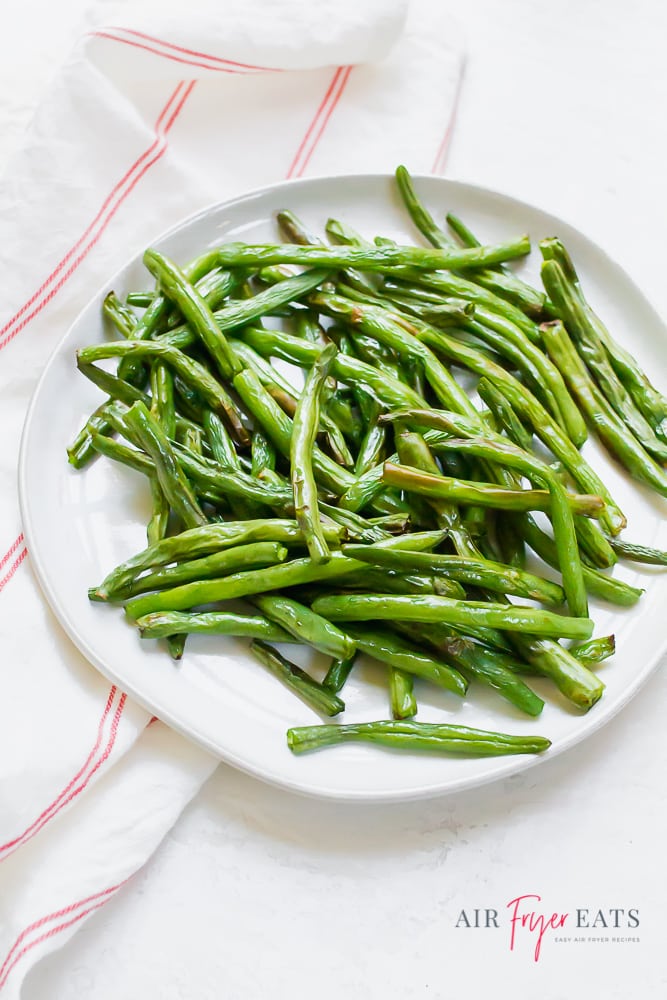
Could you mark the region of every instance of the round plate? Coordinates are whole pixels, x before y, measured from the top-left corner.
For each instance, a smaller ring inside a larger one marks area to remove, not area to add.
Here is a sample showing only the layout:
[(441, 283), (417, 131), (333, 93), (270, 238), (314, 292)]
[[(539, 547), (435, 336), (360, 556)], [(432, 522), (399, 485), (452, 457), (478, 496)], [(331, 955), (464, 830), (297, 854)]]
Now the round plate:
[[(76, 371), (75, 349), (105, 339), (100, 303), (111, 287), (121, 296), (150, 284), (138, 257), (102, 288), (72, 326), (48, 362), (28, 412), (23, 435), (19, 474), (24, 530), (35, 568), (48, 603), (75, 644), (100, 671), (163, 720), (231, 764), (268, 781), (300, 792), (348, 799), (385, 800), (418, 797), (466, 788), (532, 767), (545, 757), (466, 759), (400, 754), (369, 746), (351, 744), (300, 757), (292, 756), (284, 741), (287, 727), (318, 723), (318, 718), (253, 659), (244, 641), (218, 637), (190, 637), (182, 663), (174, 666), (161, 643), (142, 641), (118, 608), (88, 602), (87, 590), (124, 558), (144, 547), (150, 500), (143, 476), (101, 459), (80, 473), (69, 467), (64, 450), (88, 415), (102, 401), (99, 392)], [(593, 608), (597, 635), (615, 632), (619, 652), (599, 670), (607, 685), (603, 699), (584, 717), (567, 705), (546, 682), (534, 685), (549, 699), (540, 719), (529, 719), (486, 690), (473, 686), (465, 700), (418, 683), (419, 718), (516, 733), (537, 733), (551, 738), (550, 756), (572, 746), (609, 720), (631, 696), (656, 665), (667, 642), (663, 621), (667, 584), (665, 572), (615, 568), (618, 575), (647, 589), (638, 606), (628, 611), (600, 604)], [(534, 241), (558, 234), (572, 253), (590, 300), (622, 343), (631, 349), (652, 377), (664, 370), (665, 326), (634, 284), (600, 249), (566, 223), (528, 205), (487, 190), (435, 177), (417, 178), (418, 189), (438, 220), (453, 210), (489, 243), (528, 231)], [(198, 213), (156, 241), (154, 245), (181, 263), (222, 240), (275, 241), (275, 210), (290, 208), (317, 232), (331, 215), (346, 221), (368, 237), (381, 233), (406, 244), (418, 238), (397, 197), (392, 177), (364, 175), (302, 180), (279, 184)], [(583, 451), (599, 468), (627, 515), (630, 539), (667, 548), (665, 503), (633, 483), (589, 441)], [(345, 688), (345, 722), (381, 719), (388, 716), (388, 697), (381, 667), (366, 660), (353, 673)], [(318, 672), (326, 667), (323, 656), (306, 662), (307, 652), (291, 645), (289, 655)], [(537, 281), (539, 262), (535, 252), (518, 270)]]

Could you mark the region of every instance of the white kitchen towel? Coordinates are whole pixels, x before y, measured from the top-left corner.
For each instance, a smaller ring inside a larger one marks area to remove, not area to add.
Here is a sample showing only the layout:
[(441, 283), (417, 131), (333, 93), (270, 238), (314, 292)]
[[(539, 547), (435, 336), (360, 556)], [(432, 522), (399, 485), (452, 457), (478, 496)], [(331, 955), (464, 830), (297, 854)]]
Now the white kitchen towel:
[(93, 291), (128, 258), (185, 215), (256, 186), (303, 175), (389, 170), (402, 161), (418, 173), (442, 169), (460, 81), (462, 46), (454, 25), (426, 0), (338, 0), (229, 0), (225, 3), (200, 1), (191, 11), (167, 0), (99, 4), (89, 12), (85, 32), (43, 103), (0, 188), (0, 264), (3, 276), (0, 306), (0, 641), (3, 654), (0, 669), (0, 997), (18, 997), (28, 967), (62, 943), (139, 869), (215, 766), (215, 760), (157, 722), (94, 671), (60, 630), (33, 578), (20, 524), (15, 484), (19, 437), (29, 396), (49, 355)]

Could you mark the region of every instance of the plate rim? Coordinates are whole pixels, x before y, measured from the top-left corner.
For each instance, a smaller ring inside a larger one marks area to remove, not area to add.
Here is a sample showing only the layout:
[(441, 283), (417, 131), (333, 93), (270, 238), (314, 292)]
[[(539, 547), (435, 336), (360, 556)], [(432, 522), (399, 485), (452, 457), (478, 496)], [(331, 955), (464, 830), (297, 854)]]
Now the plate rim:
[[(544, 755), (510, 756), (492, 769), (471, 776), (463, 775), (447, 782), (446, 787), (434, 782), (417, 787), (388, 789), (371, 792), (366, 790), (322, 788), (307, 781), (297, 782), (286, 776), (276, 776), (228, 751), (224, 752), (205, 736), (192, 731), (168, 710), (159, 709), (158, 718), (181, 735), (212, 753), (217, 759), (269, 784), (298, 794), (338, 801), (378, 803), (395, 803), (454, 794), (505, 779), (553, 759), (583, 742), (606, 725), (628, 704), (658, 667), (667, 650), (666, 632), (659, 645), (652, 653), (646, 666), (631, 681), (604, 714), (580, 716), (589, 724), (564, 738)], [(78, 650), (109, 681), (122, 684), (123, 690), (144, 709), (156, 715), (155, 706), (132, 685), (122, 681), (81, 634), (65, 609), (45, 570), (39, 547), (33, 547), (33, 527), (26, 481), (30, 432), (42, 387), (58, 357), (62, 346), (82, 317), (131, 265), (141, 260), (143, 253), (140, 249), (103, 282), (79, 310), (53, 348), (32, 391), (22, 426), (17, 466), (19, 511), (26, 543), (39, 588), (61, 627)], [(569, 228), (624, 277), (649, 308), (667, 336), (667, 325), (653, 301), (626, 267), (613, 258), (602, 246), (564, 216), (557, 216), (535, 204), (499, 189), (433, 174), (415, 174), (411, 175), (415, 182), (425, 181), (487, 197), (496, 197), (521, 209), (537, 213)], [(186, 216), (153, 237), (147, 245), (158, 246), (172, 236), (218, 211), (295, 187), (318, 186), (333, 182), (377, 181), (383, 183), (393, 181), (394, 173), (374, 171), (323, 175), (283, 180), (244, 192), (232, 198), (215, 201)], [(499, 760), (492, 757), (485, 759), (491, 762)]]

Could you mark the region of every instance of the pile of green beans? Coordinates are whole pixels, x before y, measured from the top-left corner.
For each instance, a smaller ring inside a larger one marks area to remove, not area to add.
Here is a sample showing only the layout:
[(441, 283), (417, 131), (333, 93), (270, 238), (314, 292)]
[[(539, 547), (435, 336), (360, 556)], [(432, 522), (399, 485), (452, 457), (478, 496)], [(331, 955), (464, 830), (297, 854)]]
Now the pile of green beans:
[[(543, 290), (531, 288), (507, 264), (531, 251), (528, 236), (484, 246), (462, 220), (443, 211), (450, 233), (441, 228), (420, 199), (407, 169), (399, 166), (395, 180), (407, 213), (429, 246), (399, 246), (381, 235), (365, 240), (343, 221), (330, 219), (320, 240), (287, 210), (276, 215), (283, 244), (220, 244), (182, 267), (153, 248), (143, 256), (155, 286), (105, 298), (103, 312), (113, 338), (77, 351), (77, 367), (105, 396), (68, 449), (69, 462), (79, 470), (100, 454), (144, 475), (153, 505), (145, 544), (88, 591), (92, 601), (121, 606), (141, 639), (165, 640), (173, 659), (182, 658), (188, 635), (244, 637), (259, 664), (322, 718), (345, 712), (342, 691), (361, 654), (374, 658), (385, 673), (390, 720), (290, 728), (287, 743), (295, 754), (355, 739), (409, 751), (478, 755), (544, 752), (550, 740), (416, 720), (423, 685), (435, 685), (454, 704), (484, 687), (529, 718), (539, 716), (551, 686), (582, 712), (600, 699), (605, 686), (592, 668), (615, 652), (614, 636), (594, 637), (588, 595), (625, 607), (637, 603), (642, 592), (608, 573), (619, 558), (665, 567), (667, 554), (621, 539), (626, 518), (608, 487), (579, 451), (590, 430), (633, 478), (667, 498), (667, 401), (590, 308), (574, 264), (559, 239), (541, 241)], [(306, 672), (274, 645), (305, 644), (327, 662)], [(479, 380), (473, 397), (455, 375), (461, 368)], [(273, 366), (276, 358), (292, 366), (293, 380)], [(116, 374), (98, 363), (116, 358)]]

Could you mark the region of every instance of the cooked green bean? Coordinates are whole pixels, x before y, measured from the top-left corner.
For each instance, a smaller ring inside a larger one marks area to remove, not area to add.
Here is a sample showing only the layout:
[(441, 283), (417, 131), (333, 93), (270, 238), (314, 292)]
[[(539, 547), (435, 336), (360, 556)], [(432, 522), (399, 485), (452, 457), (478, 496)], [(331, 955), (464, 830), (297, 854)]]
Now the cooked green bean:
[(287, 733), (287, 742), (291, 751), (298, 754), (349, 741), (368, 742), (395, 749), (473, 756), (496, 756), (512, 754), (541, 753), (552, 744), (544, 737), (510, 735), (453, 725), (423, 723), (411, 721), (380, 721), (367, 723), (339, 725), (325, 725), (290, 728)]
[(216, 323), (212, 312), (205, 300), (188, 280), (175, 263), (156, 250), (150, 249), (144, 253), (143, 261), (145, 265), (158, 282), (162, 293), (179, 308), (188, 323), (198, 336), (214, 360), (223, 379), (228, 382), (240, 369), (239, 362), (229, 347), (223, 334)]
[(250, 650), (263, 665), (288, 688), (318, 713), (328, 716), (334, 716), (345, 710), (345, 703), (334, 694), (316, 681), (300, 668), (285, 658), (275, 649), (260, 640), (253, 640), (250, 646)]
[(303, 532), (311, 559), (317, 564), (327, 562), (330, 557), (330, 551), (322, 532), (318, 506), (317, 489), (313, 472), (312, 455), (320, 420), (320, 402), (325, 381), (338, 348), (331, 343), (321, 353), (309, 372), (294, 416), (290, 446), (290, 467), (296, 520)]
[(339, 659), (347, 659), (355, 652), (356, 644), (349, 636), (307, 607), (284, 595), (268, 595), (253, 596), (252, 601), (267, 618), (279, 625), (291, 635), (321, 652)]
[[(548, 490), (507, 490), (490, 483), (465, 481), (443, 476), (434, 476), (414, 469), (385, 461), (383, 479), (386, 484), (427, 496), (438, 497), (461, 504), (469, 504), (519, 512), (529, 510), (550, 511), (551, 499)], [(569, 507), (573, 512), (595, 517), (600, 515), (604, 505), (600, 497), (588, 495), (566, 494)]]
[(408, 719), (413, 717), (417, 714), (418, 708), (414, 692), (414, 683), (411, 675), (397, 668), (389, 666), (388, 671), (388, 677), (391, 711), (393, 719)]
[(344, 686), (351, 672), (357, 658), (359, 652), (355, 651), (352, 655), (344, 659), (333, 659), (322, 682), (323, 686), (335, 694), (338, 694)]
[(612, 635), (595, 638), (570, 648), (575, 657), (585, 663), (594, 663), (601, 662), (613, 655), (615, 651), (615, 637)]
[(655, 549), (651, 547), (630, 543), (618, 538), (614, 538), (609, 540), (611, 546), (617, 554), (631, 561), (648, 564), (666, 566), (667, 564), (667, 552)]
[(124, 601), (147, 592), (165, 590), (196, 580), (218, 579), (242, 570), (247, 571), (281, 563), (287, 559), (288, 549), (277, 542), (255, 542), (229, 548), (195, 559), (188, 559), (175, 565), (151, 570), (135, 579), (125, 587), (106, 591), (104, 597), (100, 597), (98, 589), (92, 588), (89, 594), (90, 600)]
[(449, 250), (431, 250), (413, 246), (367, 247), (340, 247), (289, 245), (254, 245), (239, 243), (228, 243), (218, 248), (216, 254), (217, 263), (223, 267), (240, 267), (259, 268), (275, 264), (301, 264), (306, 266), (334, 268), (358, 268), (364, 271), (389, 271), (402, 265), (425, 270), (478, 268), (524, 256), (530, 252), (530, 242), (528, 236), (520, 236), (514, 240), (490, 246), (469, 249), (453, 247)]
[(362, 594), (334, 595), (318, 598), (313, 604), (313, 610), (334, 621), (355, 621), (372, 619), (393, 621), (400, 620), (431, 622), (442, 621), (464, 630), (468, 623), (510, 631), (526, 632), (530, 635), (557, 638), (589, 639), (593, 629), (593, 622), (587, 618), (572, 618), (520, 605), (495, 605), (490, 603), (454, 600), (436, 595), (423, 594), (411, 596)]
[(185, 525), (190, 528), (207, 524), (207, 519), (201, 510), (190, 485), (180, 469), (175, 453), (161, 427), (142, 403), (138, 401), (128, 410), (125, 418), (128, 425), (136, 435), (142, 447), (154, 462), (160, 486), (170, 506), (182, 519)]
[(478, 381), (477, 390), (480, 397), (492, 412), (500, 425), (512, 442), (524, 450), (531, 450), (532, 435), (524, 426), (517, 416), (507, 398), (499, 387), (495, 385), (487, 378), (483, 377)]
[(137, 620), (136, 624), (142, 639), (153, 639), (183, 634), (227, 635), (260, 639), (270, 642), (294, 642), (293, 637), (278, 626), (260, 615), (247, 615), (231, 612), (204, 612), (196, 613), (169, 612), (151, 614)]

